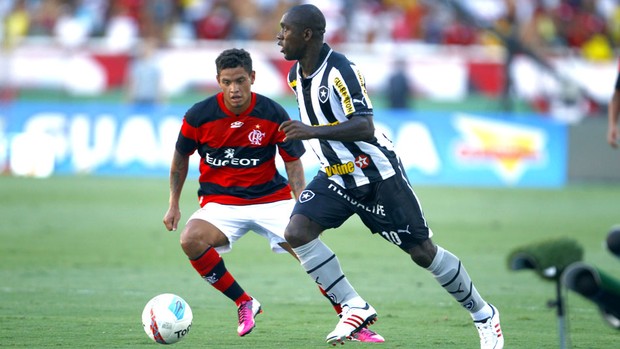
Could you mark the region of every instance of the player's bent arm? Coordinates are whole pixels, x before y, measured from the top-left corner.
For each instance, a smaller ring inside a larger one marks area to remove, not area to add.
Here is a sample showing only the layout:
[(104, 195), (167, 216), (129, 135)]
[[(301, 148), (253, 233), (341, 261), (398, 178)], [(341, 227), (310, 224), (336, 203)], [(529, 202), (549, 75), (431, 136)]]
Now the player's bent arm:
[(179, 203), (184, 183), (187, 177), (189, 164), (189, 156), (183, 155), (176, 150), (175, 151), (171, 165), (169, 182), (170, 180), (170, 186), (169, 207), (164, 217), (164, 221), (163, 222), (168, 230), (176, 230), (181, 216), (181, 213), (179, 207)]
[(189, 164), (189, 156), (183, 155), (177, 150), (175, 150), (172, 161), (171, 165), (170, 174), (170, 205), (174, 204), (178, 206), (179, 201), (184, 184), (187, 177)]
[(293, 161), (285, 162), (285, 169), (287, 173), (288, 181), (294, 196), (297, 201), (301, 193), (305, 187), (305, 178), (304, 174), (303, 165), (300, 159), (298, 159)]
[(284, 121), (279, 128), (286, 134), (285, 140), (306, 140), (315, 138), (319, 139), (332, 140), (347, 142), (364, 141), (372, 139), (374, 135), (374, 125), (371, 114), (366, 116), (353, 116), (348, 121), (332, 125), (311, 126), (295, 120)]
[(353, 116), (348, 121), (336, 124), (337, 125), (328, 125), (316, 127), (316, 134), (315, 138), (329, 140), (341, 141), (345, 142), (364, 141), (374, 138), (374, 123), (371, 115), (367, 116)]

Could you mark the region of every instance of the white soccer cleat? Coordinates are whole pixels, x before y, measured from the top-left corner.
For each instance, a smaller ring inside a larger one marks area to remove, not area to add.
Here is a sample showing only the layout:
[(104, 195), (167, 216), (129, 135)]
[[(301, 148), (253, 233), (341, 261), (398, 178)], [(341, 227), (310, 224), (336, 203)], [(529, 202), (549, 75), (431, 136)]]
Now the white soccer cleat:
[(334, 346), (338, 344), (344, 344), (348, 338), (352, 337), (353, 334), (370, 325), (376, 321), (377, 315), (375, 309), (367, 303), (364, 307), (352, 307), (344, 306), (341, 318), (333, 331), (329, 333), (326, 339), (326, 342)]
[(501, 330), (499, 312), (493, 305), (489, 304), (493, 311), (492, 316), (482, 321), (475, 321), (474, 323), (479, 333), (480, 339), (480, 345), (481, 349), (502, 349), (504, 346), (504, 338)]

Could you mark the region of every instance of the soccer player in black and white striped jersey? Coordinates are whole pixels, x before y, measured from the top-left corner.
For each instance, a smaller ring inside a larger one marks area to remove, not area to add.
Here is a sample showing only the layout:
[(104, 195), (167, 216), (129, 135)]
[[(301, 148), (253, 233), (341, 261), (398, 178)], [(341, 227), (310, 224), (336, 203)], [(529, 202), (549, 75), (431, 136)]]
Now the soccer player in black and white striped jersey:
[(364, 76), (355, 65), (324, 42), (325, 18), (317, 6), (306, 4), (293, 7), (283, 15), (280, 23), (281, 29), (276, 38), (286, 60), (296, 61), (288, 75), (288, 81), (297, 98), (301, 121), (293, 120), (283, 122), (280, 127), (288, 140), (308, 140), (323, 167), (301, 194), (295, 206), (285, 233), (285, 238), (293, 248), (306, 272), (325, 290), (333, 301), (344, 305), (340, 320), (333, 331), (327, 335), (326, 341), (333, 345), (344, 343), (376, 320), (378, 314), (355, 290), (345, 276), (333, 251), (320, 240), (320, 234), (326, 229), (338, 227), (356, 213), (372, 233), (377, 233), (410, 255), (415, 263), (431, 272), (441, 286), (469, 312), (478, 330), (482, 349), (501, 349), (504, 342), (499, 321), (499, 311), (481, 297), (458, 257), (432, 242), (432, 231), (428, 226), (420, 205), (389, 139), (374, 129), (372, 104), (365, 87)]

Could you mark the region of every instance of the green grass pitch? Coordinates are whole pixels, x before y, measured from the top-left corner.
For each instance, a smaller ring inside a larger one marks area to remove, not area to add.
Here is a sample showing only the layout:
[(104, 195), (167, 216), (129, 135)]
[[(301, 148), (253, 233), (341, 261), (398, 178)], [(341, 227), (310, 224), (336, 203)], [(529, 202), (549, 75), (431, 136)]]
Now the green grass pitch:
[[(324, 338), (337, 322), (335, 313), (292, 256), (272, 254), (266, 241), (250, 233), (225, 257), (226, 265), (243, 287), (261, 302), (264, 309), (252, 334), (240, 339), (236, 333), (236, 309), (233, 303), (202, 281), (188, 263), (178, 244), (178, 232), (167, 232), (161, 222), (167, 206), (168, 188), (167, 179), (56, 177), (49, 179), (0, 178), (0, 348), (156, 348), (143, 332), (140, 317), (143, 306), (153, 295), (172, 291), (186, 299), (194, 311), (194, 320), (190, 335), (174, 346), (181, 348), (326, 348)], [(420, 187), (416, 189), (437, 242), (460, 257), (482, 295), (499, 308), (508, 349), (559, 348), (558, 322), (555, 311), (546, 304), (555, 297), (554, 284), (528, 271), (509, 271), (506, 258), (515, 247), (550, 238), (570, 237), (584, 246), (584, 261), (600, 267), (620, 280), (620, 260), (607, 252), (602, 244), (609, 229), (620, 221), (618, 206), (620, 185), (573, 185), (563, 189), (516, 189)], [(349, 347), (465, 349), (478, 347), (478, 335), (467, 314), (438, 286), (429, 273), (415, 266), (404, 253), (377, 236), (373, 236), (354, 218), (339, 229), (326, 232), (323, 238), (339, 256), (346, 274), (361, 295), (374, 305), (380, 318), (373, 328), (387, 338), (383, 345), (348, 343)], [(620, 333), (604, 323), (594, 305), (576, 294), (566, 292), (567, 324), (571, 348), (597, 349), (618, 348)], [(183, 222), (197, 208), (195, 179), (188, 179), (183, 197)]]

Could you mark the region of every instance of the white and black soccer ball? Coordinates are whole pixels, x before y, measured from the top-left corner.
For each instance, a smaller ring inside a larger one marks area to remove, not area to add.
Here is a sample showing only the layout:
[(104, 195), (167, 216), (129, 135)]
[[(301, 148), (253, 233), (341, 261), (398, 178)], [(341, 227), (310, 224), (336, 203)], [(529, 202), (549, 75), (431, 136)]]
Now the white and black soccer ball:
[(193, 318), (193, 314), (191, 309), (187, 302), (179, 296), (171, 293), (165, 293), (156, 296), (149, 300), (142, 313), (142, 323), (145, 331), (149, 338), (158, 343), (163, 344), (170, 344), (178, 342), (188, 334), (191, 328)]

